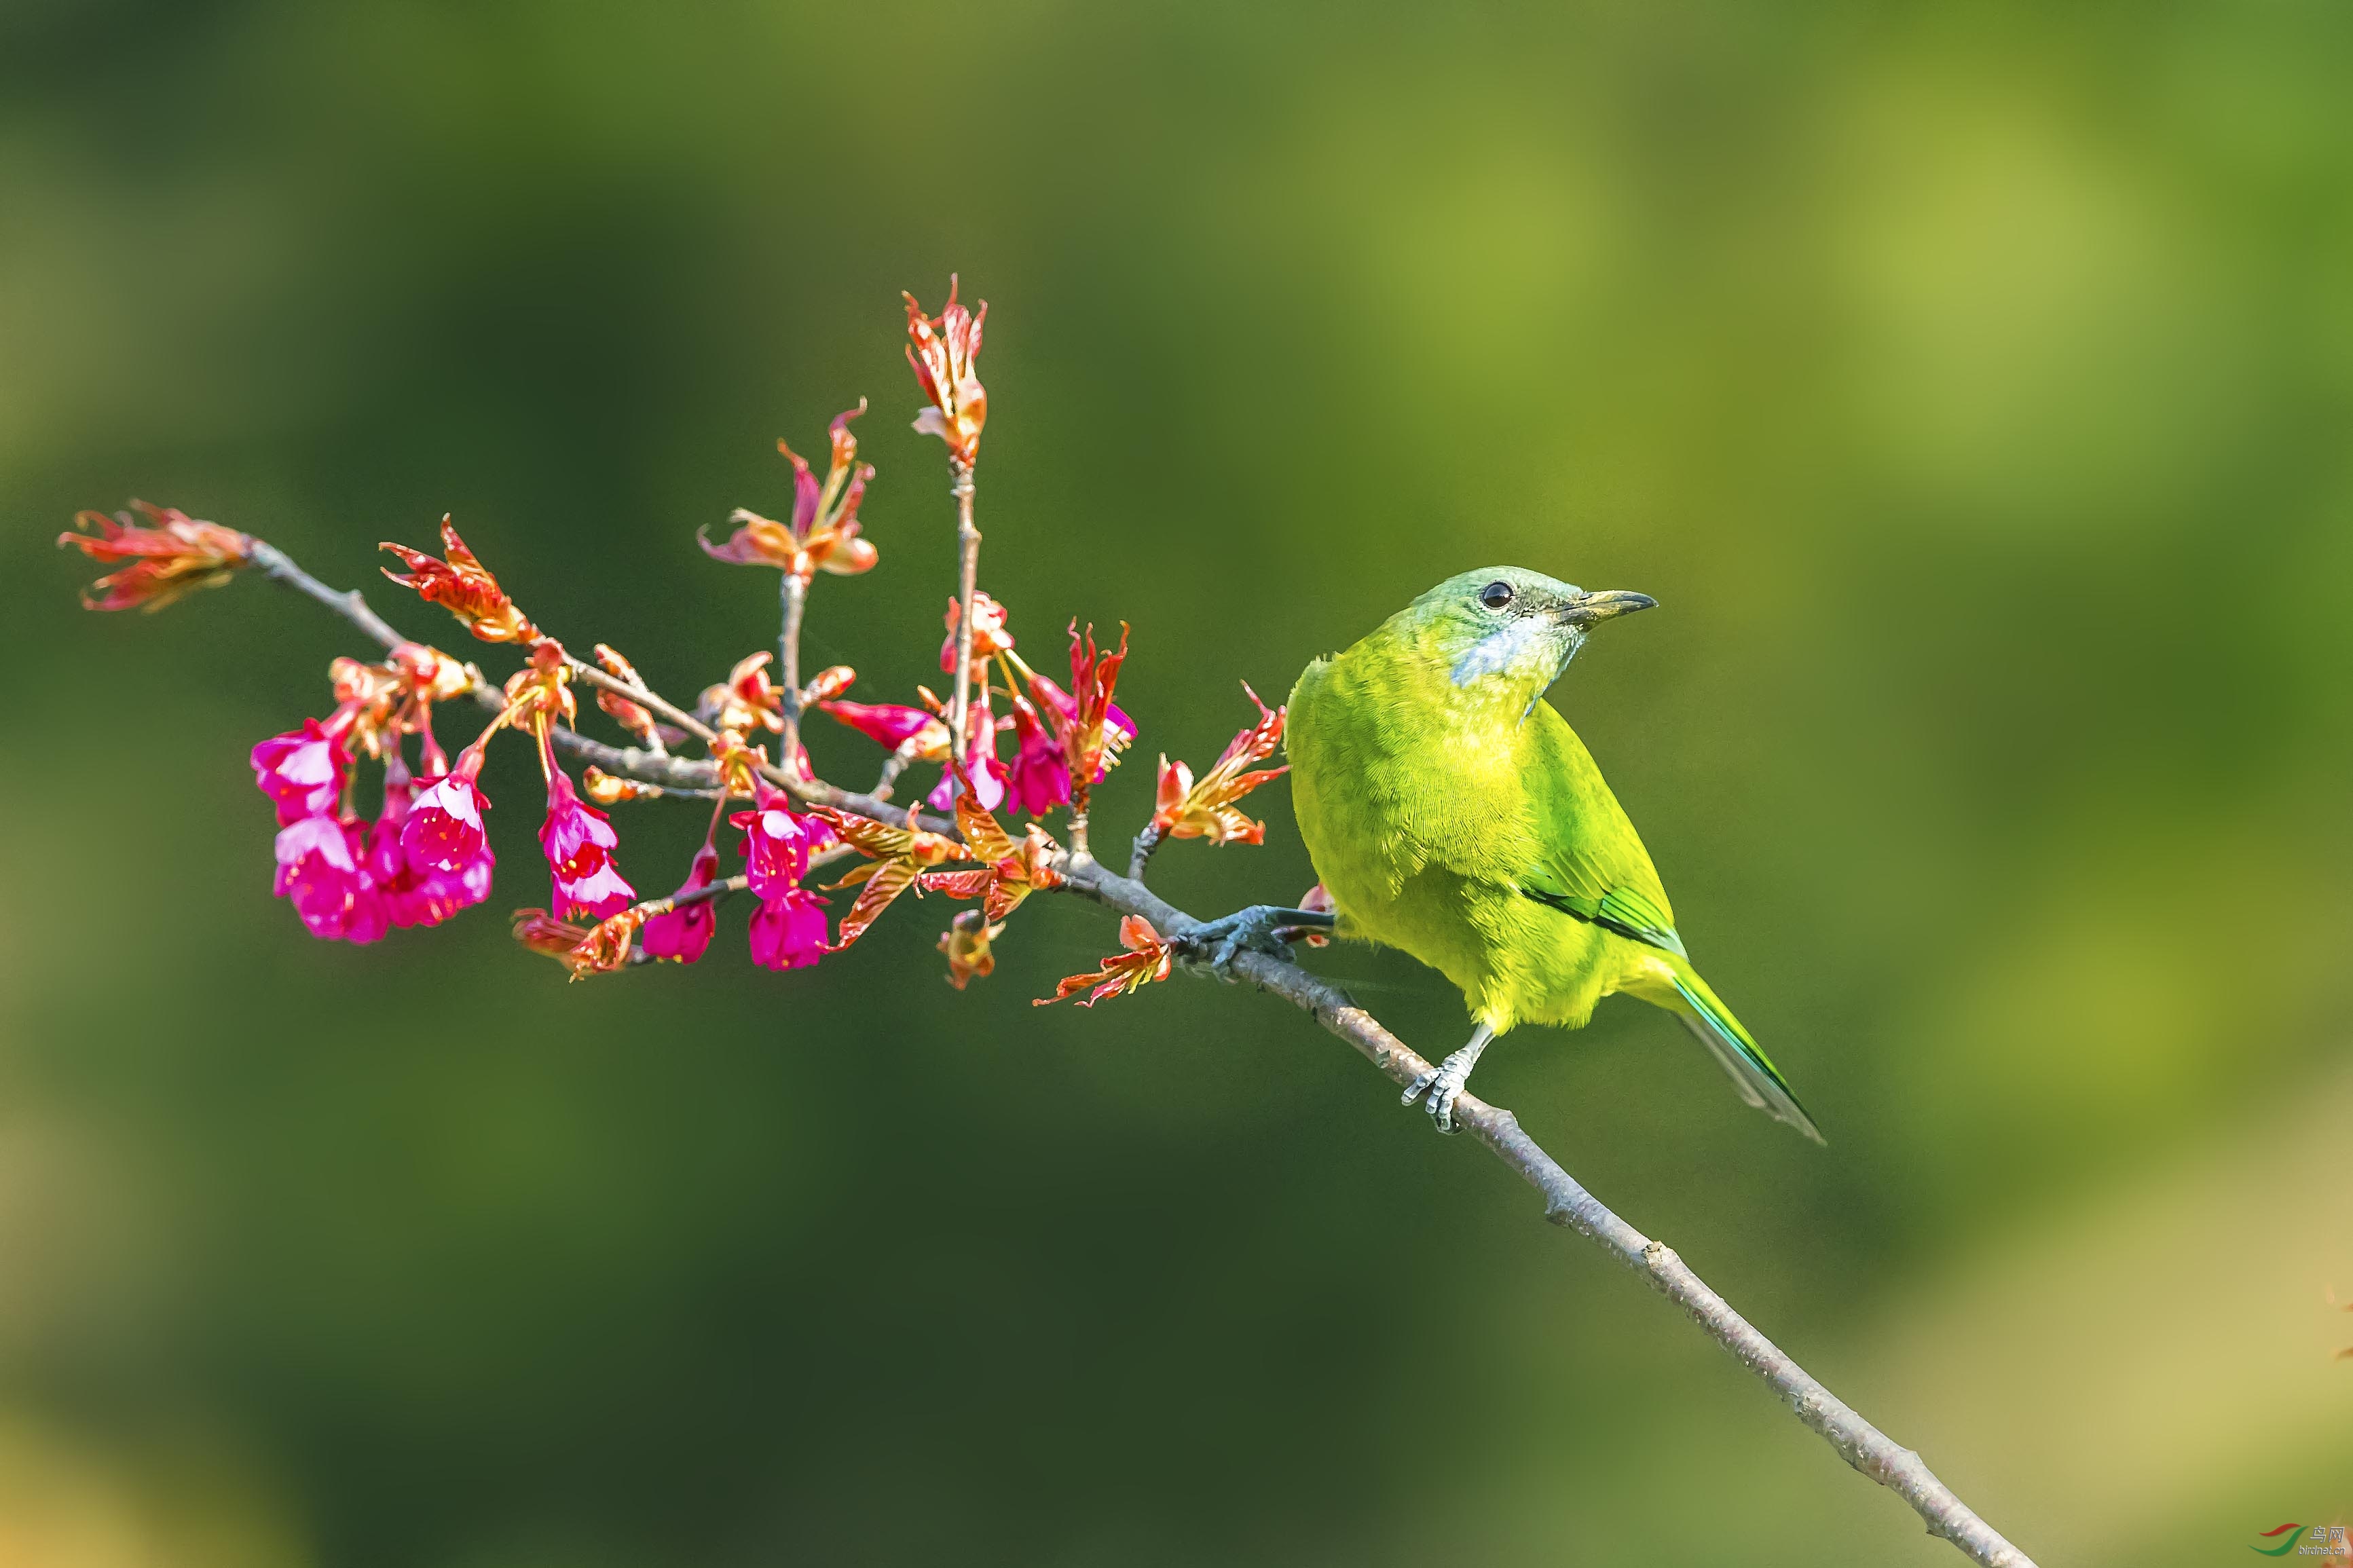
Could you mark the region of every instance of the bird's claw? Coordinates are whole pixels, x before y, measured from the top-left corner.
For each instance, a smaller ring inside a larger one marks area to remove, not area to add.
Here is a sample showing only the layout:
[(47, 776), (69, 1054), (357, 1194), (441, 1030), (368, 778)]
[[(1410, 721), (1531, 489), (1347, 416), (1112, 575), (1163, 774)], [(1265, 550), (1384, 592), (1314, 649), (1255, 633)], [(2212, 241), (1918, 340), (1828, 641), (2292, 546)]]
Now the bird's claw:
[(1400, 1103), (1409, 1106), (1428, 1093), (1426, 1109), (1438, 1131), (1450, 1135), (1459, 1131), (1453, 1118), (1454, 1105), (1465, 1089), (1468, 1074), (1450, 1059), (1446, 1064), (1424, 1071), (1402, 1092)]
[(1222, 973), (1229, 970), (1238, 956), (1245, 951), (1287, 958), (1290, 942), (1300, 934), (1294, 923), (1299, 911), (1274, 906), (1259, 904), (1198, 926), (1174, 939), (1172, 943), (1185, 957)]

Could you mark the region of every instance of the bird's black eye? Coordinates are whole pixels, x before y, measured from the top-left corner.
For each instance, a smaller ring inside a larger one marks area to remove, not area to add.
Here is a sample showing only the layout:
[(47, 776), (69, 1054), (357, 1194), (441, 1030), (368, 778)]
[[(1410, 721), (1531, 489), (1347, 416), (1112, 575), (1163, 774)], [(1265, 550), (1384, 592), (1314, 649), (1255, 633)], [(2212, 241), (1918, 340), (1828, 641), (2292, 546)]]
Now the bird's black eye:
[(1482, 589), (1479, 596), (1481, 602), (1491, 610), (1500, 611), (1511, 603), (1514, 595), (1514, 590), (1509, 583), (1499, 580), (1490, 584)]

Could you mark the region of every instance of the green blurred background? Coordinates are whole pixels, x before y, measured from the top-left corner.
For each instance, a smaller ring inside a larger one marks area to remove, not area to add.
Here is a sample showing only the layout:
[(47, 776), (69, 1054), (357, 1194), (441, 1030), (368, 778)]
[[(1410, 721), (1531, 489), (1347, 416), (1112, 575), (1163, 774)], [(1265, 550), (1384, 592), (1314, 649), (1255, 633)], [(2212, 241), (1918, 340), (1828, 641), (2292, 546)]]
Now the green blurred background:
[[(940, 448), (913, 433), (897, 289), (988, 298), (984, 579), (1049, 666), (1069, 616), (1135, 626), (1123, 695), (1145, 732), (1098, 816), (1115, 842), (1141, 821), (1160, 749), (1206, 763), (1263, 692), (1451, 572), (1501, 561), (1658, 595), (1665, 608), (1602, 635), (1556, 693), (1646, 833), (1695, 951), (1829, 1130), (1820, 1152), (1746, 1110), (1669, 1019), (1620, 1001), (1575, 1040), (1533, 1029), (1490, 1056), (1480, 1086), (2048, 1565), (2230, 1563), (2260, 1529), (2353, 1509), (2353, 1325), (2327, 1299), (2353, 1292), (2348, 656), (2353, 656), (2353, 16), (2314, 0), (2179, 6), (845, 5), (13, 2), (0, 16), (0, 648), (13, 672), (0, 785), (0, 1563), (568, 1568), (822, 1562), (1066, 1564), (1957, 1561), (1683, 1321), (1286, 1005), (1188, 980), (1090, 1013), (1029, 1004), (1111, 944), (1099, 910), (1042, 900), (1018, 918), (994, 981), (954, 994), (932, 949), (949, 906), (902, 906), (851, 954), (789, 977), (750, 966), (736, 908), (705, 963), (577, 986), (507, 941), (501, 912), (543, 897), (525, 752), (493, 755), (501, 887), (486, 910), (364, 950), (314, 943), (267, 893), (272, 822), (243, 761), (251, 742), (320, 711), (343, 626), (258, 581), (148, 617), (85, 616), (55, 531), (132, 493), (266, 535), (336, 584), (370, 582), (379, 538), (424, 542), (446, 510), (539, 619), (687, 694), (774, 637), (773, 578), (706, 561), (694, 527), (786, 502), (777, 435), (817, 449), (826, 418), (865, 394), (876, 573), (817, 584), (808, 645), (887, 700), (930, 677), (954, 552)], [(1294, 896), (1313, 879), (1277, 786), (1263, 849), (1170, 846), (1155, 880), (1198, 912)], [(1313, 957), (1426, 1052), (1460, 1043), (1460, 1000), (1397, 955), (1336, 948)], [(700, 808), (623, 807), (624, 868), (649, 892), (683, 873)], [(417, 635), (473, 646), (379, 581), (375, 602)], [(860, 781), (875, 752), (820, 728), (820, 766)]]

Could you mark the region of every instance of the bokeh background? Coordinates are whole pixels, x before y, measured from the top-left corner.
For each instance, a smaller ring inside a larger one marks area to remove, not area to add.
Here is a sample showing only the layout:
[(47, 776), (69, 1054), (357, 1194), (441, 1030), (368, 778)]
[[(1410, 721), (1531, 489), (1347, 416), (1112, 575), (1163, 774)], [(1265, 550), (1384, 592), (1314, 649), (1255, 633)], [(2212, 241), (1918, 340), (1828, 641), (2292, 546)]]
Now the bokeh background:
[[(692, 531), (788, 494), (776, 437), (806, 443), (862, 394), (880, 570), (818, 584), (808, 645), (887, 700), (930, 677), (954, 552), (940, 448), (912, 433), (898, 289), (936, 304), (951, 268), (989, 302), (984, 578), (1050, 665), (1068, 617), (1134, 624), (1124, 696), (1145, 732), (1099, 815), (1115, 842), (1146, 812), (1155, 752), (1207, 762), (1264, 692), (1451, 572), (1501, 561), (1658, 595), (1664, 609), (1607, 630), (1556, 693), (1643, 828), (1705, 970), (1791, 1074), (1831, 1140), (1818, 1151), (1745, 1109), (1671, 1020), (1621, 1001), (1577, 1038), (1531, 1029), (1490, 1055), (1480, 1086), (2047, 1564), (2228, 1563), (2262, 1530), (2353, 1508), (2353, 1242), (2348, 656), (2353, 656), (2353, 16), (2316, 0), (2175, 5), (877, 5), (15, 2), (0, 24), (0, 1561), (73, 1568), (579, 1568), (818, 1562), (1070, 1564), (1957, 1561), (1676, 1316), (1289, 1007), (1193, 980), (1087, 1013), (1029, 1002), (1110, 946), (1099, 911), (1043, 900), (1019, 917), (994, 981), (954, 994), (932, 949), (949, 907), (902, 905), (852, 953), (790, 977), (750, 966), (736, 907), (705, 963), (577, 986), (508, 942), (501, 911), (542, 900), (531, 763), (493, 756), (501, 890), (458, 922), (364, 949), (314, 943), (268, 894), (271, 820), (243, 761), (251, 742), (319, 711), (344, 627), (258, 581), (148, 617), (85, 616), (57, 530), (133, 493), (264, 534), (336, 584), (369, 583), (380, 538), (424, 542), (446, 510), (539, 619), (687, 694), (773, 637), (773, 579), (705, 560)], [(1198, 911), (1294, 896), (1313, 879), (1277, 786), (1264, 848), (1168, 847), (1155, 879)], [(1314, 958), (1426, 1051), (1460, 1043), (1460, 1001), (1406, 959), (1338, 948)], [(623, 868), (652, 892), (683, 872), (701, 808), (625, 807)], [(460, 634), (378, 580), (378, 605), (447, 647)], [(820, 727), (820, 765), (862, 781), (874, 752)]]

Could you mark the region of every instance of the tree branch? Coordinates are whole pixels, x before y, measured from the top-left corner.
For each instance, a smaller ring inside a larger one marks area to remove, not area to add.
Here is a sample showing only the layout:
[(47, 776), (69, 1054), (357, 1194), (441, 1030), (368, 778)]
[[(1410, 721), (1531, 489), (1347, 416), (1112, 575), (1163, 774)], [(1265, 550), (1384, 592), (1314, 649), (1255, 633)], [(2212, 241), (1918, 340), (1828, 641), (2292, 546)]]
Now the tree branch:
[[(1802, 1423), (1825, 1438), (1854, 1469), (1896, 1492), (1920, 1514), (1931, 1533), (1942, 1537), (1985, 1568), (2035, 1568), (2030, 1558), (1983, 1521), (1930, 1471), (1918, 1454), (1895, 1443), (1796, 1363), (1711, 1289), (1664, 1244), (1645, 1237), (1591, 1194), (1522, 1129), (1514, 1114), (1466, 1092), (1455, 1103), (1454, 1118), (1544, 1197), (1547, 1220), (1577, 1231), (1635, 1270), (1777, 1393)], [(1402, 1087), (1432, 1068), (1335, 985), (1287, 959), (1244, 952), (1232, 965), (1238, 976), (1295, 1005), (1359, 1052)], [(1067, 887), (1124, 914), (1142, 915), (1165, 936), (1180, 935), (1202, 923), (1135, 882), (1091, 861), (1071, 860), (1062, 867)]]

